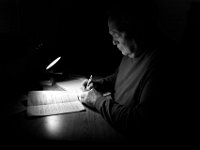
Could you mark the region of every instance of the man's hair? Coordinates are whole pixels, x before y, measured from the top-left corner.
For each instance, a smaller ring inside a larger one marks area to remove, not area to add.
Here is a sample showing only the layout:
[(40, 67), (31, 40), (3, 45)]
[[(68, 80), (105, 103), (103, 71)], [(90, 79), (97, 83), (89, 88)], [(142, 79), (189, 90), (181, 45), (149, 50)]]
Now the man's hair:
[(137, 0), (133, 1), (132, 1), (132, 3), (117, 3), (113, 4), (107, 12), (108, 16), (108, 20), (114, 23), (116, 27), (117, 30), (121, 32), (125, 32), (127, 36), (128, 37), (125, 38), (130, 39), (134, 38), (137, 43), (143, 42), (142, 43), (152, 42), (149, 40), (154, 38), (152, 36), (156, 36), (155, 32), (157, 32), (156, 23), (157, 18), (158, 20), (158, 10), (153, 0)]

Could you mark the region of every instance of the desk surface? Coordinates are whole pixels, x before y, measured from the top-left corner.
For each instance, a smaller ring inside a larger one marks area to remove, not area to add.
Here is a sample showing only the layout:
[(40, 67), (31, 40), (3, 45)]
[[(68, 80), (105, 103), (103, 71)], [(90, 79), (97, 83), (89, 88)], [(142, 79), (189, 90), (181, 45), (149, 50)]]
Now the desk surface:
[(6, 136), (9, 140), (13, 139), (18, 139), (18, 138), (27, 140), (28, 139), (33, 139), (56, 140), (79, 141), (85, 141), (94, 142), (98, 141), (103, 142), (114, 142), (123, 141), (124, 137), (114, 130), (102, 117), (99, 113), (87, 107), (86, 106), (86, 111), (72, 113), (68, 113), (48, 116), (38, 117), (26, 117), (26, 109), (20, 101), (15, 107), (17, 111), (10, 115), (6, 119), (6, 127), (10, 132), (5, 132)]

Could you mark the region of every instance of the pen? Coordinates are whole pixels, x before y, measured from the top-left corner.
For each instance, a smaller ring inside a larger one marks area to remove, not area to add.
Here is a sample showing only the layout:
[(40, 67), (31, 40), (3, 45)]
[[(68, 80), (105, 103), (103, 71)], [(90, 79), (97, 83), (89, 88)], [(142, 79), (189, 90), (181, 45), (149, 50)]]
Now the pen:
[(87, 83), (87, 86), (85, 87), (88, 87), (90, 82), (92, 81), (92, 75), (91, 75)]

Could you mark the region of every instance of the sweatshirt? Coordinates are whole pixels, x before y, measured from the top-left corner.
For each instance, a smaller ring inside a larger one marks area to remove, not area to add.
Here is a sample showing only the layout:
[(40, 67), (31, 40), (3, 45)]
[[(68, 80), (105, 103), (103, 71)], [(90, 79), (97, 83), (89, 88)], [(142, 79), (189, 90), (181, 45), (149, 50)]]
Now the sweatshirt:
[(99, 88), (104, 90), (103, 92), (111, 90), (113, 96), (103, 97), (103, 96), (97, 99), (95, 105), (96, 109), (100, 112), (104, 119), (110, 123), (115, 129), (124, 134), (130, 136), (137, 136), (146, 133), (146, 135), (149, 131), (162, 132), (163, 126), (163, 121), (166, 117), (165, 111), (167, 106), (167, 96), (163, 96), (166, 92), (166, 87), (168, 87), (164, 79), (165, 71), (163, 71), (163, 63), (162, 57), (158, 49), (155, 50), (147, 51), (137, 58), (129, 58), (128, 56), (124, 56), (120, 64), (117, 72), (112, 75), (102, 79), (99, 81), (103, 87)]

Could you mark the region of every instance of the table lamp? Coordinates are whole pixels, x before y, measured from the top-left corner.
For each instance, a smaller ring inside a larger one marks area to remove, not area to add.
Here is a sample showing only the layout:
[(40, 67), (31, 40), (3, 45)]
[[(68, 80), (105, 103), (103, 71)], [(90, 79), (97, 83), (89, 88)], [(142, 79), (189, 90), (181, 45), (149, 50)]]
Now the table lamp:
[(61, 72), (57, 72), (55, 71), (55, 67), (57, 63), (61, 58), (61, 56), (58, 57), (49, 63), (45, 69), (45, 80), (43, 81), (42, 82), (43, 85), (50, 86), (54, 85), (55, 81), (56, 81), (62, 78), (63, 73)]

